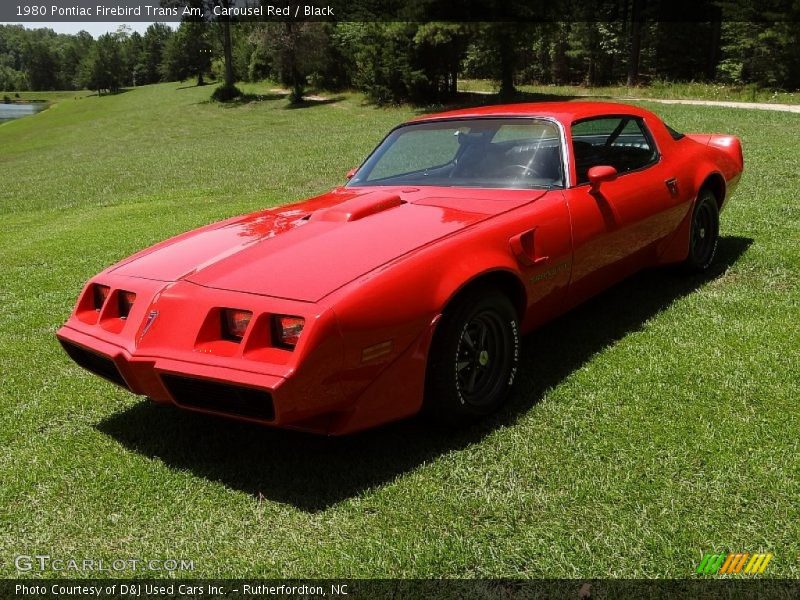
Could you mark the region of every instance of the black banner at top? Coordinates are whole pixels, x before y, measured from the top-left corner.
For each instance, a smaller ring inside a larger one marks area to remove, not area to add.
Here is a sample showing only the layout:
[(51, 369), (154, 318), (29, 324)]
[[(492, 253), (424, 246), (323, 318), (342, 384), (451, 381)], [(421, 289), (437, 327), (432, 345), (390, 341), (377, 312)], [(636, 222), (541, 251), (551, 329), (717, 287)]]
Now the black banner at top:
[(635, 13), (644, 21), (699, 22), (724, 21), (800, 22), (800, 4), (790, 0), (643, 0), (3, 0), (0, 4), (0, 22), (178, 22), (185, 20), (327, 21), (336, 22), (356, 21), (463, 22), (487, 22), (626, 21)]

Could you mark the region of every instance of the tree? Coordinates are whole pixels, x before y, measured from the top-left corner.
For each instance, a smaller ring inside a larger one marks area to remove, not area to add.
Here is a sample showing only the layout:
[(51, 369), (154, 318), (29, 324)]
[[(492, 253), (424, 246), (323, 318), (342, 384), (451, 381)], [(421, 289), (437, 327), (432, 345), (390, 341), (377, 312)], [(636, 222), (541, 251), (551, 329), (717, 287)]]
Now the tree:
[(98, 95), (102, 95), (102, 91), (106, 90), (110, 93), (115, 93), (119, 91), (124, 76), (123, 69), (123, 63), (120, 38), (115, 34), (105, 34), (100, 36), (88, 55), (82, 62), (80, 68), (80, 82), (82, 86), (91, 89), (97, 90)]
[(23, 54), (23, 62), (30, 90), (51, 90), (59, 87), (56, 77), (59, 67), (58, 57), (48, 40), (41, 38), (30, 40), (25, 44)]
[(9, 91), (24, 90), (29, 88), (23, 72), (15, 70), (10, 67), (0, 64), (0, 90)]
[(259, 38), (259, 43), (270, 57), (272, 65), (282, 83), (291, 89), (290, 102), (296, 103), (302, 100), (308, 77), (322, 64), (324, 50), (328, 43), (323, 24), (316, 22), (288, 22), (268, 23), (263, 26)]
[[(230, 22), (230, 17), (226, 15), (219, 18), (219, 21), (222, 31), (224, 65), (224, 88), (235, 88), (233, 65), (232, 44)], [(219, 5), (224, 9), (229, 9), (229, 0), (219, 0)]]
[(457, 89), (458, 74), (470, 40), (476, 28), (472, 24), (456, 23), (430, 22), (420, 25), (413, 38), (416, 60), (423, 68), (429, 84), (428, 94), (431, 99), (442, 100), (455, 96)]
[(640, 62), (644, 9), (645, 0), (633, 0), (631, 10), (628, 46), (628, 54), (627, 85), (631, 87), (638, 84)]
[(543, 30), (539, 24), (530, 23), (497, 22), (482, 25), (472, 36), (473, 40), (472, 46), (467, 52), (473, 65), (478, 66), (485, 76), (498, 83), (500, 96), (508, 98), (516, 93), (516, 83), (523, 56), (533, 49)]
[(72, 89), (80, 87), (80, 66), (85, 57), (88, 56), (95, 42), (92, 36), (87, 31), (80, 31), (77, 35), (61, 36), (64, 38), (60, 53), (61, 58), (60, 63), (60, 72), (59, 79), (63, 89)]
[(143, 74), (140, 71), (143, 52), (144, 51), (143, 38), (139, 33), (135, 31), (121, 40), (121, 46), (125, 84), (136, 85), (142, 85)]
[(197, 77), (197, 86), (204, 86), (204, 75), (209, 71), (212, 59), (211, 46), (208, 36), (208, 28), (206, 23), (194, 21), (183, 21), (174, 35), (170, 37), (165, 47), (162, 68), (162, 74), (165, 80), (184, 80), (191, 76)]
[[(234, 86), (235, 76), (233, 65), (233, 48), (231, 28), (231, 18), (228, 14), (228, 10), (235, 0), (190, 0), (183, 2), (176, 0), (162, 0), (162, 6), (170, 6), (183, 9), (188, 8), (196, 9), (201, 16), (184, 17), (182, 26), (186, 24), (183, 48), (198, 62), (193, 65), (180, 65), (180, 59), (175, 55), (179, 48), (171, 47), (172, 54), (166, 58), (170, 64), (164, 71), (169, 72), (187, 71), (198, 74), (198, 85), (203, 85), (203, 73), (208, 71), (212, 63), (212, 56), (207, 28), (201, 26), (216, 22), (220, 34), (223, 58), (223, 85), (214, 92), (214, 99), (226, 101), (241, 95), (241, 91)], [(192, 48), (191, 43), (200, 44), (204, 47)], [(215, 8), (223, 10), (216, 12), (220, 16), (215, 17)]]
[(173, 31), (168, 25), (161, 23), (152, 23), (146, 30), (142, 42), (142, 50), (137, 69), (137, 80), (140, 79), (142, 84), (146, 84), (155, 83), (161, 80), (161, 75), (160, 66), (164, 60), (165, 48), (168, 42), (173, 35)]

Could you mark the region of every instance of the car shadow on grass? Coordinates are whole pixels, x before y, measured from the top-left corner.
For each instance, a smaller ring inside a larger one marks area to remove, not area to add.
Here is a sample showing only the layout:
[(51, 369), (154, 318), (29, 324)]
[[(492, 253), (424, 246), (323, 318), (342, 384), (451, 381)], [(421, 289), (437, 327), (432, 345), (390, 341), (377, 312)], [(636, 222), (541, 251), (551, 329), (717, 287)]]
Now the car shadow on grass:
[(530, 411), (546, 392), (589, 361), (593, 356), (640, 327), (674, 302), (724, 274), (748, 248), (754, 240), (740, 237), (721, 238), (715, 265), (706, 273), (688, 276), (672, 269), (649, 270), (628, 280), (524, 338), (520, 371), (537, 375), (523, 378), (506, 407), (495, 415), (471, 427), (454, 432), (416, 418), (345, 438), (329, 438), (244, 424), (144, 402), (103, 420), (95, 427), (132, 451), (248, 494), (297, 507), (303, 511), (317, 512), (378, 487), (444, 454), (479, 442), (497, 428), (514, 424), (519, 417)]

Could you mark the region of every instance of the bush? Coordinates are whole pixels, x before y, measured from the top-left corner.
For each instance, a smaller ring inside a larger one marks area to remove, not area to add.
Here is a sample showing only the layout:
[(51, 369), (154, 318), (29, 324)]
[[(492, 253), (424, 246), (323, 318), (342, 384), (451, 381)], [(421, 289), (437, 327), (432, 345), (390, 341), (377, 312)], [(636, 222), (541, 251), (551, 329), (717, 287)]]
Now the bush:
[(214, 59), (211, 63), (211, 74), (214, 79), (218, 81), (223, 81), (225, 74), (224, 60), (220, 59)]
[(234, 85), (226, 86), (228, 85), (221, 85), (215, 89), (211, 96), (212, 100), (219, 102), (229, 102), (242, 96), (242, 91)]

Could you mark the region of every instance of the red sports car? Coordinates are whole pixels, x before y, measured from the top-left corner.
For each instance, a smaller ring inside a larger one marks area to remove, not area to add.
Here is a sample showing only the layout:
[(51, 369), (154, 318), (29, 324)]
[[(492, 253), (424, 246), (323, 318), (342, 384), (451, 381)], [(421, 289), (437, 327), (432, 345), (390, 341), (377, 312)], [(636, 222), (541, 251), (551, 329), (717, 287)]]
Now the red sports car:
[(740, 179), (744, 160), (739, 139), (731, 135), (677, 133), (651, 112), (625, 104), (577, 102), (509, 105), (459, 110), (419, 118), (394, 128), (342, 187), (299, 203), (229, 219), (178, 236), (135, 254), (95, 276), (85, 287), (70, 318), (57, 334), (68, 355), (83, 367), (155, 402), (271, 425), (330, 434), (347, 434), (424, 411), (456, 423), (491, 413), (505, 400), (517, 374), (521, 335), (642, 268), (677, 263), (695, 270), (706, 269), (716, 255), (720, 215)]

